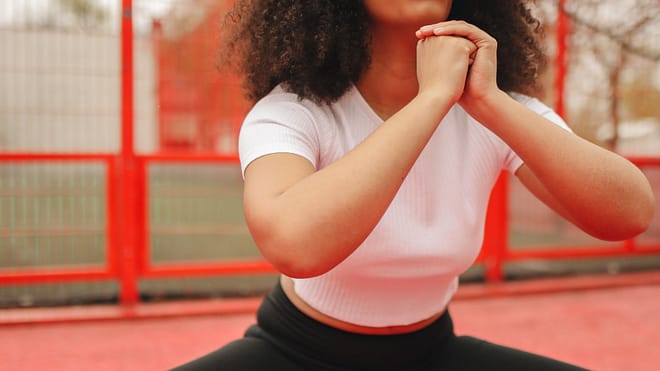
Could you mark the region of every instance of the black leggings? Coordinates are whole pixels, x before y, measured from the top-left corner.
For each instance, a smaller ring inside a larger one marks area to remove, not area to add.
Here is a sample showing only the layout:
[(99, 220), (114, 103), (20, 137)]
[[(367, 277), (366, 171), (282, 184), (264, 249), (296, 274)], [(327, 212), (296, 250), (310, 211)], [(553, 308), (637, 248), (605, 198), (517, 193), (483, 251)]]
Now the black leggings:
[(365, 335), (346, 332), (325, 325), (306, 316), (293, 305), (278, 284), (265, 299), (257, 313), (257, 324), (250, 327), (243, 338), (226, 345), (220, 349), (180, 367), (175, 370), (269, 371), (380, 371), (493, 370), (532, 370), (536, 371), (551, 370), (580, 370), (584, 369), (544, 357), (497, 345), (471, 337), (455, 335), (451, 318), (448, 312), (426, 328), (415, 332), (397, 335)]

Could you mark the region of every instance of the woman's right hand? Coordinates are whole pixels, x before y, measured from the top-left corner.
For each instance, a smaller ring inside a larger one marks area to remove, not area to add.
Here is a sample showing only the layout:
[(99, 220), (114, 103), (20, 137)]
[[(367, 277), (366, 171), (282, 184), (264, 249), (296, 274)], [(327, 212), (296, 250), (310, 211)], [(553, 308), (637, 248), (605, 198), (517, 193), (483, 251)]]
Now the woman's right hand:
[(460, 99), (464, 91), (470, 63), (473, 55), (477, 50), (477, 46), (471, 41), (463, 37), (451, 36), (434, 36), (420, 39), (417, 44), (417, 75), (419, 87), (419, 95), (425, 95), (430, 94), (450, 100), (455, 103)]

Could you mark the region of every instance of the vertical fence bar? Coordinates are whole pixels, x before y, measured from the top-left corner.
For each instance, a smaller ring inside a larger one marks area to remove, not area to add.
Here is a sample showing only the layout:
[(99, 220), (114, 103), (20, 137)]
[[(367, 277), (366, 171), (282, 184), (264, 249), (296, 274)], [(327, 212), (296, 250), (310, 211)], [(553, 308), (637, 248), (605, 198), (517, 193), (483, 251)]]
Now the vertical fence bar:
[(122, 239), (120, 243), (120, 304), (132, 304), (138, 301), (136, 258), (136, 209), (137, 205), (136, 192), (136, 163), (134, 144), (134, 105), (133, 98), (134, 88), (133, 41), (133, 27), (132, 0), (122, 0), (121, 19), (121, 142), (120, 164), (122, 177), (120, 181), (120, 227), (122, 231)]
[(566, 0), (558, 0), (558, 13), (556, 35), (556, 49), (557, 47), (555, 62), (555, 83), (554, 87), (555, 103), (555, 110), (559, 116), (565, 118), (566, 111), (565, 106), (564, 95), (566, 78), (568, 66), (567, 67), (569, 21), (565, 9)]
[(149, 216), (149, 192), (148, 169), (148, 162), (142, 157), (137, 157), (136, 168), (137, 168), (136, 177), (137, 190), (136, 199), (136, 234), (135, 253), (137, 266), (136, 267), (138, 275), (141, 276), (147, 272), (150, 266), (150, 253), (148, 248), (149, 244), (148, 240), (150, 235)]

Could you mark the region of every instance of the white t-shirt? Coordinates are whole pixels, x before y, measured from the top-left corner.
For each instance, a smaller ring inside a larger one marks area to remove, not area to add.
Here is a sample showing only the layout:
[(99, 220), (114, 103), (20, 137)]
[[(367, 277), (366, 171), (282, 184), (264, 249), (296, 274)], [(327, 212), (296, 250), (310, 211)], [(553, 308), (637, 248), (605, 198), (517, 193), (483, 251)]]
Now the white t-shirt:
[[(490, 192), (501, 170), (515, 171), (523, 162), (503, 141), (467, 114), (460, 106), (456, 105), (447, 114), (417, 160), (388, 209), (376, 227), (357, 250), (329, 272), (317, 277), (294, 280), (296, 293), (305, 301), (320, 312), (346, 322), (373, 327), (404, 325), (423, 320), (444, 309), (457, 289), (459, 275), (470, 267), (478, 255), (483, 240), (485, 216)], [(383, 123), (354, 87), (332, 105), (320, 105), (308, 100), (299, 100), (296, 95), (277, 87), (254, 106), (245, 119), (239, 138), (239, 153), (243, 172), (254, 159), (273, 153), (292, 153), (307, 158), (318, 171), (341, 158)], [(511, 94), (517, 101), (568, 130), (568, 126), (549, 108), (536, 99), (517, 94)]]

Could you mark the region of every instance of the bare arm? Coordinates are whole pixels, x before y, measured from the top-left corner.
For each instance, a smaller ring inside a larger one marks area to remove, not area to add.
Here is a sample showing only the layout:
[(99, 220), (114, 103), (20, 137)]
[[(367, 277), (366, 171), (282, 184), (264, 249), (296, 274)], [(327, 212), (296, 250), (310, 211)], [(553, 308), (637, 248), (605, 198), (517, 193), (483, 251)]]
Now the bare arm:
[(247, 168), (245, 174), (244, 207), (247, 222), (254, 239), (264, 256), (281, 272), (291, 277), (310, 277), (324, 273), (342, 261), (358, 247), (372, 230), (385, 212), (412, 166), (444, 116), (460, 97), (464, 88), (470, 54), (476, 49), (472, 43), (461, 38), (447, 37), (418, 43), (418, 78), (420, 82), (419, 94), (407, 105), (387, 120), (363, 142), (338, 161), (315, 173), (311, 164), (301, 157), (289, 154), (271, 154), (253, 161)]
[(604, 240), (619, 240), (632, 237), (647, 229), (653, 216), (653, 192), (643, 173), (627, 160), (562, 129), (503, 94), (497, 98), (482, 103), (472, 113), (509, 145), (526, 163), (517, 171), (517, 176), (528, 189), (547, 204), (589, 234)]
[(608, 151), (564, 130), (519, 103), (498, 88), (496, 82), (496, 56), (497, 42), (487, 34), (473, 25), (458, 21), (454, 21), (423, 27), (418, 34), (419, 37), (432, 37), (436, 35), (450, 35), (461, 36), (473, 41), (478, 48), (460, 103), (471, 115), (503, 140), (521, 157), (525, 164), (518, 172), (518, 177), (537, 197), (588, 233), (596, 237), (607, 240), (619, 240), (633, 237), (648, 228), (653, 215), (654, 197), (648, 180), (633, 164), (616, 154)]

